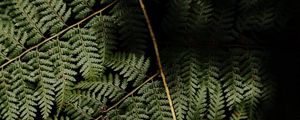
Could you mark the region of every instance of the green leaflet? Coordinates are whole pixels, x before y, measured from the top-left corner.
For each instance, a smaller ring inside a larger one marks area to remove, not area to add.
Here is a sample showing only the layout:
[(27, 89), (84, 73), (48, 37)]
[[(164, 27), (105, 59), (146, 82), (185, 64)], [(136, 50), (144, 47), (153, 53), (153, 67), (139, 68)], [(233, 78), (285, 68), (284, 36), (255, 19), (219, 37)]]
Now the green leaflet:
[(151, 120), (171, 120), (172, 118), (171, 111), (170, 113), (170, 108), (168, 104), (167, 98), (164, 91), (162, 90), (164, 89), (162, 85), (161, 81), (154, 81), (147, 84), (142, 88), (140, 89), (139, 93), (141, 93), (143, 94), (143, 98), (146, 99), (147, 104), (146, 109), (149, 116), (151, 116), (150, 119)]
[(76, 55), (77, 66), (80, 67), (80, 72), (85, 79), (94, 79), (100, 76), (103, 71), (103, 67), (105, 67), (100, 64), (101, 63), (104, 61), (101, 61), (101, 56), (96, 52), (98, 51), (97, 47), (97, 43), (95, 43), (96, 37), (91, 34), (91, 33), (92, 32), (87, 29), (83, 28), (74, 28), (66, 33), (64, 36), (65, 38), (69, 38), (70, 43), (72, 44), (72, 48), (74, 49), (73, 54)]

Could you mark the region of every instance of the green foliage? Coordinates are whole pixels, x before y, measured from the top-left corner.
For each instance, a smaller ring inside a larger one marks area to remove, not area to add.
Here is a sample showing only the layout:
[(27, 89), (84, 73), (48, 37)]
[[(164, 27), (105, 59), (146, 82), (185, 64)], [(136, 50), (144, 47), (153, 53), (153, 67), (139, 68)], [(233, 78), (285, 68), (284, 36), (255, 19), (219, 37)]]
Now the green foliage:
[[(147, 83), (143, 83), (149, 76), (157, 71), (155, 57), (152, 51), (151, 39), (143, 13), (138, 0), (117, 0), (112, 6), (100, 13), (104, 7), (115, 1), (109, 0), (9, 0), (0, 0), (0, 120), (15, 120), (19, 119), (32, 120), (38, 119), (53, 120), (83, 120), (87, 119), (136, 120), (171, 120), (172, 116), (170, 107), (162, 80), (157, 76)], [(267, 50), (247, 48), (249, 44), (256, 45), (257, 36), (250, 36), (258, 32), (263, 32), (275, 27), (278, 23), (277, 2), (250, 0), (243, 0), (238, 2), (231, 0), (227, 2), (207, 0), (170, 0), (163, 2), (149, 0), (145, 7), (150, 17), (151, 23), (155, 30), (163, 29), (161, 33), (156, 31), (163, 66), (175, 111), (178, 120), (236, 120), (264, 118), (263, 113), (271, 108), (275, 92), (276, 85), (272, 79), (272, 75), (265, 65), (269, 62)], [(155, 9), (148, 6), (151, 2), (162, 5), (160, 17), (149, 11)], [(230, 44), (239, 44), (236, 46), (227, 46)], [(129, 92), (138, 87), (134, 93)]]
[(133, 86), (136, 86), (140, 84), (145, 77), (145, 73), (146, 73), (150, 64), (150, 63), (149, 59), (145, 59), (145, 57), (143, 56), (139, 58), (134, 54), (128, 54), (128, 56), (124, 53), (116, 53), (115, 55), (111, 56), (111, 59), (107, 62), (107, 66), (112, 68), (115, 71), (120, 71), (120, 75), (121, 75), (126, 78), (128, 82), (134, 80), (135, 80)]
[(93, 9), (92, 8), (94, 5), (96, 1), (94, 0), (75, 0), (70, 3), (70, 4), (73, 8), (72, 10), (75, 14), (75, 18), (77, 19), (81, 19), (87, 16), (92, 13)]

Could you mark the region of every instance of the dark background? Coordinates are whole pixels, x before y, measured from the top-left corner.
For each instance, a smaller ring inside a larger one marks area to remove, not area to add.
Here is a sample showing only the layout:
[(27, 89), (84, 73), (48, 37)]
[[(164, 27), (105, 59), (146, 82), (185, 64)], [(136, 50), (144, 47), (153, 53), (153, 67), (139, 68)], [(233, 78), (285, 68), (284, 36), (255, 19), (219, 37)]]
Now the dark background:
[(277, 103), (275, 107), (275, 112), (270, 114), (275, 118), (273, 119), (282, 120), (300, 120), (300, 78), (300, 37), (300, 14), (299, 12), (300, 4), (295, 1), (289, 0), (291, 1), (287, 1), (287, 6), (292, 14), (291, 13), (291, 18), (288, 22), (286, 29), (282, 31), (284, 32), (272, 43), (272, 66), (273, 74), (277, 77), (275, 77), (278, 84), (278, 91), (279, 91)]
[[(284, 29), (283, 28), (282, 32), (273, 33), (263, 36), (268, 39), (268, 43), (266, 45), (271, 51), (271, 69), (274, 76), (274, 80), (277, 84), (277, 96), (275, 100), (275, 105), (273, 109), (268, 112), (268, 119), (273, 120), (300, 120), (300, 5), (297, 1), (293, 0), (286, 0), (285, 3), (286, 3), (285, 7), (286, 7), (289, 19)], [(147, 11), (149, 12), (150, 18), (154, 26), (155, 31), (160, 31), (155, 24), (161, 22), (161, 16), (162, 10), (160, 4), (153, 2), (146, 2)], [(159, 37), (160, 32), (156, 32)]]
[(276, 77), (276, 81), (278, 82), (278, 88), (279, 94), (276, 107), (275, 106), (276, 111), (273, 115), (275, 119), (282, 120), (300, 120), (300, 78), (300, 43), (300, 23), (299, 25), (300, 19), (300, 14), (294, 16), (288, 23), (287, 28), (282, 34), (281, 37), (272, 43), (272, 67), (273, 73)]

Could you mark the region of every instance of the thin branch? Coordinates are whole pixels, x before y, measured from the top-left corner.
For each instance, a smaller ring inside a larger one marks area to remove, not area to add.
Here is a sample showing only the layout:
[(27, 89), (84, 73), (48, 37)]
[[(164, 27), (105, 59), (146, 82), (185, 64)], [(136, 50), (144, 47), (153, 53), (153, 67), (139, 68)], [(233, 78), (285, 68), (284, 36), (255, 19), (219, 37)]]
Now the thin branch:
[[(153, 80), (153, 78), (157, 76), (159, 73), (157, 73), (155, 74), (150, 77), (140, 85), (133, 90), (129, 93), (116, 103), (112, 106), (104, 111), (101, 112), (104, 113), (105, 113), (111, 110), (117, 106), (125, 100), (134, 93), (147, 83), (152, 80)], [(97, 120), (101, 118), (101, 116), (99, 116), (99, 117), (94, 120)]]
[(149, 31), (150, 31), (150, 33), (154, 47), (156, 56), (157, 62), (159, 68), (160, 74), (162, 78), (165, 89), (167, 96), (171, 111), (173, 119), (174, 120), (176, 120), (176, 116), (175, 111), (173, 105), (172, 99), (171, 98), (169, 89), (167, 84), (165, 75), (163, 69), (160, 58), (158, 47), (156, 40), (156, 38), (151, 25), (150, 20), (146, 11), (145, 7), (143, 3), (143, 0), (139, 0), (140, 5), (143, 11), (143, 13), (145, 17)]
[(115, 1), (109, 4), (103, 8), (97, 11), (90, 15), (78, 22), (64, 29), (58, 33), (46, 39), (40, 43), (30, 48), (23, 52), (19, 55), (16, 57), (12, 59), (11, 59), (0, 66), (0, 68), (4, 68), (5, 66), (18, 59), (19, 58), (20, 58), (26, 54), (27, 53), (34, 49), (35, 49), (46, 43), (56, 37), (57, 37), (62, 34), (74, 27), (81, 24), (82, 23), (98, 14), (102, 12), (117, 2), (117, 0), (115, 0)]

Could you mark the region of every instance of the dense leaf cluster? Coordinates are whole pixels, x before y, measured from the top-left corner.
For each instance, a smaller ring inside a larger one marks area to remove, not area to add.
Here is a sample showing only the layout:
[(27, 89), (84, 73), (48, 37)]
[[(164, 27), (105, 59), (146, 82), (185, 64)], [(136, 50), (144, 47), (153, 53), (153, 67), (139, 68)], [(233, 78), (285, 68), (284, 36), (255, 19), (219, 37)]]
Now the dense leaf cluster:
[[(0, 120), (15, 120), (19, 119), (30, 120), (38, 119), (57, 120), (69, 119), (73, 120), (92, 119), (131, 120), (166, 120), (173, 119), (167, 97), (161, 79), (157, 77), (141, 86), (147, 77), (156, 72), (153, 52), (149, 34), (143, 13), (138, 0), (72, 0), (0, 0)], [(162, 29), (158, 36), (159, 44), (161, 48), (162, 59), (176, 114), (177, 120), (222, 120), (226, 119), (235, 120), (249, 119), (254, 120), (264, 117), (262, 113), (274, 95), (274, 84), (267, 69), (268, 53), (265, 49), (253, 49), (246, 45), (256, 45), (258, 37), (252, 34), (276, 28), (284, 23), (279, 10), (277, 9), (279, 2), (248, 0), (235, 1), (231, 0), (227, 2), (208, 0), (169, 0), (164, 2), (149, 0), (155, 4), (163, 5), (160, 19), (150, 16), (156, 29)], [(142, 87), (129, 96), (117, 106), (106, 111), (111, 106), (117, 103), (133, 89), (138, 87)], [(230, 44), (238, 44), (238, 46), (227, 46)]]

